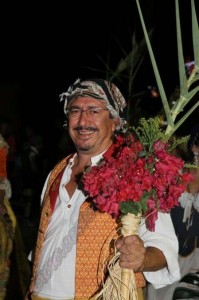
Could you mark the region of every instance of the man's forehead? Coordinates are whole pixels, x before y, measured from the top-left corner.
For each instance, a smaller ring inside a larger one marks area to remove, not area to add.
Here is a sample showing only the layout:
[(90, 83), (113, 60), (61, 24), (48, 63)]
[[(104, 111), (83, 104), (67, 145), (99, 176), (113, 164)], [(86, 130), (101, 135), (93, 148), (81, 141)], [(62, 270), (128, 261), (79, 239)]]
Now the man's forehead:
[(104, 107), (105, 103), (106, 105), (106, 100), (96, 99), (90, 96), (78, 96), (71, 100), (70, 104), (69, 102), (69, 107), (76, 105), (80, 105), (93, 106)]

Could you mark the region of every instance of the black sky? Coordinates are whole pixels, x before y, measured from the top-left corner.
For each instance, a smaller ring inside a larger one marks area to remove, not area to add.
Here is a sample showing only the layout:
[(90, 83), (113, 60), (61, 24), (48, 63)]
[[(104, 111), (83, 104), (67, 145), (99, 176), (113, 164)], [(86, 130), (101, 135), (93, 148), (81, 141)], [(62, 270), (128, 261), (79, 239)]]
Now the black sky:
[[(76, 78), (80, 77), (84, 78), (100, 76), (104, 78), (106, 69), (101, 60), (106, 61), (109, 53), (112, 69), (121, 58), (131, 50), (131, 36), (135, 27), (141, 38), (143, 36), (136, 5), (134, 0), (118, 1), (108, 1), (102, 0), (97, 2), (93, 1), (50, 1), (45, 3), (39, 2), (7, 3), (0, 13), (1, 36), (0, 59), (1, 63), (0, 72), (0, 87), (7, 91), (11, 88), (13, 95), (7, 97), (4, 113), (8, 114), (12, 111), (11, 116), (19, 115), (24, 119), (39, 122), (45, 127), (46, 123), (53, 119), (54, 115), (62, 113), (62, 106), (59, 102), (59, 94), (67, 89), (69, 84), (73, 83)], [(175, 28), (175, 0), (164, 1), (154, 0), (141, 0), (141, 4), (147, 28), (154, 27), (153, 43), (155, 54), (165, 88), (170, 93), (178, 83), (176, 39)], [(185, 43), (185, 52), (189, 54), (191, 47), (189, 7), (191, 0), (180, 0), (183, 32)], [(147, 84), (155, 84), (153, 73), (150, 61), (147, 57), (141, 68), (140, 78), (138, 84), (138, 90), (145, 89)], [(15, 101), (12, 105), (8, 101)]]

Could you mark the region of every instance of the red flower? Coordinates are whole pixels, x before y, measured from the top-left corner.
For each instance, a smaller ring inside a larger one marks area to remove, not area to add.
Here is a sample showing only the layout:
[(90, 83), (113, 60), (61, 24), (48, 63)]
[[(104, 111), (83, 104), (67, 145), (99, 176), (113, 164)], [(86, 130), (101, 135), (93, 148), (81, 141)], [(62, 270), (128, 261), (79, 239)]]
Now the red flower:
[[(145, 219), (147, 228), (152, 231), (155, 229), (155, 225), (158, 215), (158, 211), (166, 213), (170, 211), (174, 206), (178, 205), (178, 199), (185, 189), (188, 182), (192, 180), (192, 176), (180, 172), (184, 165), (183, 161), (166, 151), (168, 144), (160, 140), (155, 142), (151, 151), (147, 152), (141, 142), (136, 140), (132, 134), (126, 137), (123, 135), (118, 135), (109, 149), (104, 153), (103, 157), (98, 166), (92, 167), (89, 171), (85, 173), (82, 180), (84, 185), (84, 190), (92, 197), (92, 201), (101, 212), (105, 212), (110, 214), (115, 218), (129, 212), (137, 214), (139, 211)], [(126, 203), (128, 208), (126, 212)], [(125, 209), (123, 205), (125, 202)]]

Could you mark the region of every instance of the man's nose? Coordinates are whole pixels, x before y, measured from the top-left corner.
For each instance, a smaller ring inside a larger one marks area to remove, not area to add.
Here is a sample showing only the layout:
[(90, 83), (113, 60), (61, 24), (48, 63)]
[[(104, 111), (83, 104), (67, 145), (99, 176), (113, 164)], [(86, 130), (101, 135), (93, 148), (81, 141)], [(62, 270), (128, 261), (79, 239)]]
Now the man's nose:
[(79, 123), (83, 123), (81, 122), (85, 123), (83, 122), (87, 121), (88, 117), (87, 112), (87, 110), (81, 110), (79, 117)]

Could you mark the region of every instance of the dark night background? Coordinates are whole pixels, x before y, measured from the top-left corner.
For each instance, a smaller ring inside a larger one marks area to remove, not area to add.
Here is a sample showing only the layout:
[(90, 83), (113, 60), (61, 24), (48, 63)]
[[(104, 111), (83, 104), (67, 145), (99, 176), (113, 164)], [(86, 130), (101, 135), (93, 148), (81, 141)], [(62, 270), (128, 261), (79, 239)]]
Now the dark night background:
[[(131, 39), (133, 31), (136, 30), (138, 39), (144, 38), (137, 10), (136, 2), (132, 0), (122, 1), (108, 1), (102, 0), (98, 2), (88, 1), (71, 2), (51, 1), (46, 4), (34, 2), (23, 3), (9, 2), (1, 10), (0, 20), (1, 24), (0, 69), (0, 117), (7, 118), (11, 120), (18, 133), (26, 122), (32, 123), (52, 144), (52, 132), (56, 133), (56, 129), (61, 130), (64, 121), (63, 104), (59, 102), (59, 95), (63, 92), (78, 78), (100, 77), (105, 78), (107, 57), (113, 70), (121, 58), (131, 51)], [(152, 38), (152, 45), (166, 93), (168, 98), (179, 83), (175, 18), (175, 1), (144, 0), (140, 1), (147, 29), (154, 28), (154, 34)], [(184, 54), (192, 56), (192, 50), (190, 0), (180, 0), (180, 13), (182, 21), (182, 30)], [(150, 60), (147, 52), (134, 85), (135, 94), (147, 89), (148, 85), (156, 85)], [(143, 108), (152, 113), (161, 106), (160, 102), (144, 99)], [(127, 91), (125, 85), (118, 85), (125, 97)], [(191, 124), (196, 121), (191, 115)]]

